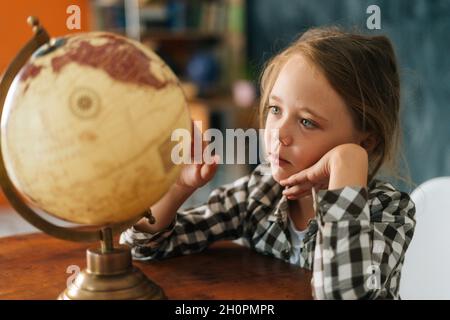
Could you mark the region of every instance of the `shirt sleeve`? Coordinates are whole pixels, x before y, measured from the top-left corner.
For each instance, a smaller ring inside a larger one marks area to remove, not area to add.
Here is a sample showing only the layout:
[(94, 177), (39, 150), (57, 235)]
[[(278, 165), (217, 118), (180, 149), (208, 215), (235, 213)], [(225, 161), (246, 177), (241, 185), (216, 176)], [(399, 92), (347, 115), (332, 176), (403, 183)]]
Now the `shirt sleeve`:
[(137, 260), (143, 260), (158, 259), (199, 252), (205, 249), (211, 243), (218, 240), (230, 240), (240, 238), (243, 232), (243, 221), (247, 213), (247, 201), (249, 176), (245, 176), (232, 183), (224, 185), (212, 191), (206, 203), (196, 207), (177, 212), (176, 217), (166, 229), (154, 234), (140, 232), (133, 227), (129, 228), (121, 234), (120, 243), (131, 247), (133, 258)]
[(386, 289), (393, 274), (398, 272), (403, 262), (405, 253), (413, 236), (415, 224), (415, 207), (408, 194), (394, 190), (383, 191), (377, 194), (371, 206), (373, 211), (371, 214), (369, 207), (368, 191), (366, 187), (350, 186), (335, 190), (322, 190), (317, 193), (313, 192), (313, 197), (319, 228), (317, 235), (314, 257), (312, 286), (315, 299), (370, 299), (385, 298)]

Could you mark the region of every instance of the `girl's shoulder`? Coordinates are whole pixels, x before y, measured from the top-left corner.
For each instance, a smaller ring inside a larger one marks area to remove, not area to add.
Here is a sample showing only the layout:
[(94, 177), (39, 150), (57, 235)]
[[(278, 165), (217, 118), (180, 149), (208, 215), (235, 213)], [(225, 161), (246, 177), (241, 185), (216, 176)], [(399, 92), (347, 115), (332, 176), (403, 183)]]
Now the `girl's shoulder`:
[(368, 185), (368, 200), (372, 218), (376, 217), (376, 213), (380, 213), (384, 212), (389, 213), (390, 216), (407, 216), (414, 219), (415, 213), (415, 205), (409, 194), (396, 188), (389, 182), (379, 179), (373, 179)]
[(395, 187), (389, 182), (381, 179), (375, 178), (368, 184), (367, 188), (369, 199), (373, 198), (377, 198), (381, 200), (387, 200), (390, 198), (400, 196), (404, 197), (409, 198), (409, 194), (406, 192), (400, 190)]

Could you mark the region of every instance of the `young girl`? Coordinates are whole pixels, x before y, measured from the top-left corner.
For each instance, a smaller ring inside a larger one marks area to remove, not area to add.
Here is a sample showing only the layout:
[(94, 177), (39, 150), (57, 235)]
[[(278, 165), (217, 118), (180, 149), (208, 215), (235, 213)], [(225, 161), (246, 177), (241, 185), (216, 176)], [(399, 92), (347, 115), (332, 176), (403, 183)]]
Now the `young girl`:
[(380, 168), (393, 162), (399, 138), (399, 75), (394, 52), (389, 40), (383, 36), (370, 36), (348, 33), (335, 28), (316, 28), (308, 31), (290, 46), (270, 60), (263, 73), (261, 81), (262, 96), (260, 109), (261, 125), (265, 128), (264, 143), (270, 164), (261, 164), (249, 175), (215, 189), (204, 205), (182, 211), (176, 211), (194, 191), (208, 182), (216, 171), (217, 163), (185, 165), (178, 180), (159, 202), (151, 208), (155, 221), (144, 218), (121, 235), (121, 243), (131, 246), (134, 258), (140, 260), (157, 259), (201, 251), (214, 241), (241, 238), (245, 245), (263, 254), (268, 254), (296, 265), (313, 270), (312, 287), (315, 299), (339, 299), (380, 298), (399, 299), (399, 283), (404, 256), (413, 235), (415, 224), (415, 207), (408, 194), (397, 190), (390, 184), (374, 178)]

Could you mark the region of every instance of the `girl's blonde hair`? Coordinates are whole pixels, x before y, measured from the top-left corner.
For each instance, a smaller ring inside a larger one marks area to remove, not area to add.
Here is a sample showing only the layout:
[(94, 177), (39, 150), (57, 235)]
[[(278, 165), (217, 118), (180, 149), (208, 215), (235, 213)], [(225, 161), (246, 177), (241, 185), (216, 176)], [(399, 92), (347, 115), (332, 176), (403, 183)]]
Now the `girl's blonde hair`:
[(391, 41), (386, 36), (372, 36), (355, 33), (346, 32), (337, 27), (319, 27), (308, 30), (288, 47), (272, 58), (266, 63), (260, 80), (261, 86), (261, 98), (259, 110), (260, 126), (264, 129), (268, 108), (268, 98), (278, 75), (282, 67), (293, 54), (301, 54), (321, 70), (333, 88), (342, 97), (350, 111), (356, 128), (364, 132), (371, 132), (377, 141), (375, 147), (369, 154), (369, 183), (382, 166), (387, 169), (389, 174), (408, 182), (397, 173), (397, 154), (400, 150), (401, 140), (400, 111), (400, 84), (399, 73), (395, 55)]

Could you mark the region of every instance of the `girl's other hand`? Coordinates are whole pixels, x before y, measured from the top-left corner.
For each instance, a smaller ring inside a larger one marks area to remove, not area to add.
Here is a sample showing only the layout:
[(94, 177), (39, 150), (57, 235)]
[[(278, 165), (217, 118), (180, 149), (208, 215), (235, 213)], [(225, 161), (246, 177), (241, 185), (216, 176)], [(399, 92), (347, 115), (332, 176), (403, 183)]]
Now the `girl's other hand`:
[(212, 158), (213, 162), (209, 164), (204, 161), (203, 156), (203, 152), (206, 146), (207, 146), (207, 142), (202, 140), (201, 156), (202, 155), (201, 163), (194, 163), (194, 132), (197, 132), (201, 138), (202, 134), (196, 125), (192, 121), (191, 149), (191, 159), (190, 164), (182, 164), (182, 169), (179, 177), (175, 184), (181, 188), (191, 190), (192, 192), (201, 187), (211, 180), (214, 176), (217, 170), (218, 164), (220, 160), (220, 156), (216, 155)]

